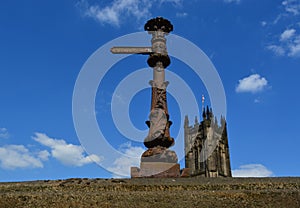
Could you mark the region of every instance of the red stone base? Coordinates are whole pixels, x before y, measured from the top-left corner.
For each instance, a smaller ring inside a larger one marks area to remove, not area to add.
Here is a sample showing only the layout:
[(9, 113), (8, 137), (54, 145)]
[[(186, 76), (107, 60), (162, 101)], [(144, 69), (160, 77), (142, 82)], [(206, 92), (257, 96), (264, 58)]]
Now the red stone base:
[(136, 167), (131, 167), (131, 178), (173, 178), (180, 177), (180, 165), (176, 163), (156, 162), (141, 162), (141, 164), (140, 168)]
[(190, 172), (190, 168), (183, 168), (181, 173), (181, 177), (190, 177), (191, 176)]

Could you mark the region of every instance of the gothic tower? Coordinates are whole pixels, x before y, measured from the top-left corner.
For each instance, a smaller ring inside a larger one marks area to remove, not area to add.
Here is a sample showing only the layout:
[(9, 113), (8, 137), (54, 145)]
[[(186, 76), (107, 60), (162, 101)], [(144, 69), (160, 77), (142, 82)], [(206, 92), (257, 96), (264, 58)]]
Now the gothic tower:
[(204, 108), (202, 116), (204, 120), (199, 124), (196, 116), (194, 126), (189, 126), (189, 121), (187, 116), (185, 117), (184, 128), (185, 156), (185, 167), (189, 169), (190, 176), (213, 177), (231, 177), (231, 172), (229, 152), (228, 138), (227, 131), (227, 126), (225, 118), (222, 115), (220, 125), (219, 125), (216, 117), (214, 117), (212, 110), (207, 107), (206, 110)]

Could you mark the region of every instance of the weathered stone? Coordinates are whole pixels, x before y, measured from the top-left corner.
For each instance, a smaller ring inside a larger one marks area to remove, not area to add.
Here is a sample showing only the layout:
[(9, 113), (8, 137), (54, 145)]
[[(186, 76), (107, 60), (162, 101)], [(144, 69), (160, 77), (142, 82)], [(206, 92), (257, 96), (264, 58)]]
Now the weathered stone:
[(130, 170), (131, 174), (131, 178), (136, 178), (140, 177), (139, 171), (141, 170), (137, 167), (131, 167), (131, 172)]
[(169, 178), (180, 177), (180, 168), (179, 164), (175, 163), (155, 162), (141, 162), (140, 167), (140, 169), (132, 168), (131, 169), (131, 177), (134, 178), (144, 177), (157, 178)]
[(145, 25), (144, 29), (152, 35), (151, 44), (152, 42), (151, 51), (149, 47), (115, 47), (111, 49), (111, 53), (137, 53), (147, 55), (149, 55), (147, 62), (149, 66), (153, 68), (153, 78), (150, 82), (152, 88), (151, 101), (151, 107), (149, 121), (146, 122), (149, 128), (149, 132), (143, 143), (149, 149), (142, 155), (141, 162), (141, 169), (134, 168), (136, 167), (131, 168), (131, 176), (134, 177), (138, 176), (141, 177), (179, 177), (180, 173), (180, 169), (179, 164), (177, 164), (178, 159), (175, 152), (167, 149), (173, 145), (174, 145), (174, 140), (170, 135), (170, 131), (169, 129), (172, 123), (169, 118), (167, 103), (167, 92), (166, 90), (168, 83), (165, 79), (165, 70), (170, 64), (170, 59), (168, 55), (165, 36), (173, 30), (173, 25), (167, 20), (161, 17), (157, 17), (148, 21)]
[(191, 176), (190, 171), (190, 169), (188, 168), (183, 168), (181, 173), (181, 177), (190, 177)]
[(164, 147), (156, 146), (158, 147), (150, 148), (143, 153), (141, 159), (142, 162), (161, 162), (176, 163), (179, 161), (175, 152)]
[(207, 107), (207, 111), (203, 110), (203, 120), (199, 125), (197, 119), (194, 126), (189, 126), (189, 122), (187, 116), (185, 119), (184, 132), (185, 130), (185, 167), (190, 169), (190, 175), (193, 176), (216, 177), (231, 177), (231, 172), (229, 151), (227, 131), (226, 120), (221, 116), (221, 125), (219, 126), (216, 118), (214, 118), (212, 110)]

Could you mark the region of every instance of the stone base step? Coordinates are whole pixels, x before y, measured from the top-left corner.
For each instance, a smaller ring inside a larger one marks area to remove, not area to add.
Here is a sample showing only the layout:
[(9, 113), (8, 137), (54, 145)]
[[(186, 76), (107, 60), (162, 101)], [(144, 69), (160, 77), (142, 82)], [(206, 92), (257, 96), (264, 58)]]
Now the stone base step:
[(180, 177), (180, 165), (177, 163), (156, 162), (141, 162), (140, 168), (136, 167), (131, 167), (131, 178), (173, 178)]

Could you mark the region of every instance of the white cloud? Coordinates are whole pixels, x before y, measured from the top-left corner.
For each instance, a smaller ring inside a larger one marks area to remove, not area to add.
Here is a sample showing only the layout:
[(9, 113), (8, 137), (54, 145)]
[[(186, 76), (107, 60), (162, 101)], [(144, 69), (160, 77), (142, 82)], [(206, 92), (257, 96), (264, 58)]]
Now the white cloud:
[(285, 54), (285, 50), (282, 46), (274, 45), (270, 45), (266, 47), (268, 48), (267, 49), (272, 51), (275, 55), (280, 56), (284, 56)]
[(237, 3), (237, 4), (241, 2), (241, 0), (224, 0), (225, 3)]
[(1, 139), (5, 139), (9, 138), (10, 135), (9, 134), (6, 128), (0, 128), (0, 139), (3, 138)]
[(294, 29), (288, 29), (286, 30), (282, 33), (280, 37), (280, 41), (285, 41), (289, 39), (293, 36), (295, 35), (296, 30)]
[(258, 98), (256, 98), (255, 100), (254, 98), (254, 103), (260, 103), (262, 101)]
[(158, 2), (160, 4), (167, 3), (171, 3), (176, 6), (181, 6), (183, 1), (184, 0), (154, 0), (155, 3), (155, 1)]
[[(51, 150), (51, 156), (53, 157), (62, 163), (62, 164), (70, 166), (81, 166), (95, 162), (100, 162), (101, 160), (97, 155), (93, 155), (87, 156), (84, 155), (84, 151), (82, 147), (78, 145), (69, 144), (67, 143), (63, 140), (54, 139), (49, 137), (45, 134), (39, 133), (35, 133), (35, 136), (32, 138), (39, 143), (50, 148)], [(45, 152), (40, 155), (40, 158), (47, 158), (48, 156)]]
[(262, 27), (266, 26), (268, 23), (266, 21), (262, 21), (261, 24)]
[(100, 22), (102, 23), (105, 22), (109, 24), (116, 25), (118, 26), (119, 24), (119, 16), (118, 12), (114, 9), (112, 8), (106, 7), (102, 9), (101, 9), (97, 6), (90, 6), (86, 13), (86, 15), (94, 18)]
[[(278, 14), (276, 18), (273, 22), (268, 25), (270, 25), (269, 29), (272, 29), (277, 26), (280, 30), (280, 27), (285, 27), (285, 28), (281, 34), (274, 34), (275, 39), (273, 39), (271, 44), (269, 44), (266, 48), (271, 51), (276, 55), (280, 56), (284, 56), (298, 58), (300, 57), (300, 36), (299, 29), (300, 25), (299, 22), (295, 22), (295, 16), (299, 17), (300, 13), (300, 0), (285, 0), (280, 4), (282, 5), (280, 13)], [(276, 24), (281, 23), (283, 24)]]
[(103, 24), (108, 24), (119, 27), (121, 25), (122, 21), (128, 19), (128, 17), (132, 17), (138, 20), (150, 18), (151, 14), (151, 8), (155, 5), (160, 5), (164, 3), (170, 3), (176, 6), (180, 6), (183, 0), (155, 0), (151, 1), (147, 0), (113, 0), (110, 5), (102, 6), (96, 4), (94, 5), (90, 5), (88, 0), (82, 0), (78, 5), (82, 10), (84, 15), (93, 18)]
[(292, 57), (300, 57), (300, 44), (296, 45), (291, 45), (290, 47), (290, 51), (288, 55)]
[(150, 4), (149, 1), (141, 0), (143, 1), (137, 0), (114, 0), (110, 6), (107, 6), (103, 8), (97, 5), (92, 6), (88, 6), (86, 13), (87, 16), (92, 17), (99, 21), (99, 22), (104, 23), (110, 24), (115, 26), (119, 26), (121, 17), (128, 16), (132, 16), (138, 19), (141, 19), (142, 17), (149, 16), (149, 10), (151, 6), (151, 2)]
[(272, 45), (267, 46), (267, 49), (270, 50), (276, 54), (274, 55), (283, 56), (296, 57), (300, 57), (300, 34), (296, 34), (296, 30), (294, 29), (288, 29), (290, 30), (285, 30), (280, 36), (280, 43)]
[[(43, 161), (47, 161), (49, 158), (51, 156), (55, 158), (65, 165), (76, 166), (81, 166), (95, 162), (101, 162), (100, 158), (96, 155), (85, 156), (84, 151), (81, 146), (71, 144), (67, 144), (64, 140), (53, 139), (44, 134), (36, 133), (33, 139), (39, 143), (50, 148), (51, 150), (51, 154), (46, 150), (38, 151), (33, 151), (29, 149), (22, 145), (7, 145), (0, 148), (0, 167), (4, 169), (29, 168), (43, 168)], [(1, 127), (0, 132), (7, 133), (7, 129)]]
[(236, 92), (240, 93), (243, 92), (250, 92), (255, 93), (261, 91), (267, 86), (268, 82), (264, 77), (262, 77), (258, 74), (253, 74), (248, 77), (242, 78), (244, 79), (239, 80), (239, 83), (237, 87), (236, 88)]
[(288, 56), (293, 57), (300, 57), (300, 35), (298, 35), (293, 41), (291, 44), (290, 42), (288, 46), (289, 50)]
[(38, 158), (39, 158), (43, 161), (49, 160), (48, 159), (50, 155), (50, 153), (46, 150), (42, 150), (44, 151), (40, 151), (38, 154)]
[[(1, 168), (6, 169), (27, 168), (42, 168), (43, 164), (40, 157), (32, 154), (27, 148), (22, 145), (6, 145), (8, 146), (0, 147), (0, 164)], [(41, 153), (42, 154), (45, 156), (45, 152)]]
[(286, 12), (291, 14), (294, 15), (299, 15), (300, 13), (300, 4), (299, 0), (285, 0), (282, 2), (282, 6), (283, 5)]
[(150, 16), (149, 10), (151, 6), (151, 2), (143, 0), (144, 1), (134, 0), (113, 0), (110, 6), (101, 7), (98, 5), (89, 5), (86, 0), (85, 2), (84, 0), (86, 6), (85, 11), (84, 10), (85, 15), (91, 17), (104, 24), (108, 24), (116, 26), (120, 26), (121, 18), (121, 17), (125, 19), (129, 16), (132, 16), (138, 19), (142, 19), (141, 18), (146, 16)]
[(130, 167), (139, 167), (140, 163), (140, 158), (142, 154), (145, 150), (143, 148), (139, 147), (135, 147), (130, 144), (132, 143), (126, 143), (122, 145), (121, 144), (120, 151), (124, 154), (122, 157), (118, 158), (114, 161), (112, 165), (108, 170), (112, 172), (113, 173), (113, 177), (126, 177), (130, 176)]
[(273, 175), (272, 171), (269, 170), (264, 166), (260, 164), (246, 164), (248, 165), (243, 165), (238, 168), (239, 169), (232, 170), (232, 173), (233, 177), (269, 177), (273, 176)]

